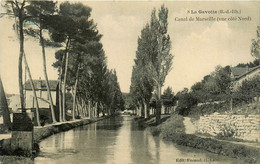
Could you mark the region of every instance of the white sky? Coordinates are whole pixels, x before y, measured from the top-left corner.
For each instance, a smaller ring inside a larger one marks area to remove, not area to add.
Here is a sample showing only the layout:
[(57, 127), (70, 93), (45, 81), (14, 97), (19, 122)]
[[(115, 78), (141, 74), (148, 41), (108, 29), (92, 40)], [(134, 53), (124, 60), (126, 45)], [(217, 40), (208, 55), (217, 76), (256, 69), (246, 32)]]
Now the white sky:
[[(260, 2), (253, 2), (164, 2), (165, 6), (169, 9), (169, 27), (168, 32), (170, 35), (172, 43), (172, 49), (171, 51), (174, 56), (173, 63), (173, 69), (167, 77), (165, 86), (171, 86), (175, 93), (185, 87), (189, 87), (196, 82), (201, 80), (204, 76), (212, 72), (217, 65), (235, 65), (241, 62), (248, 62), (253, 60), (250, 54), (251, 39), (256, 38), (256, 28), (260, 23)], [(116, 68), (118, 79), (122, 92), (129, 92), (129, 90), (133, 61), (137, 47), (137, 39), (146, 23), (150, 20), (150, 16), (151, 12), (154, 7), (158, 9), (163, 3), (159, 2), (88, 2), (84, 1), (82, 2), (92, 8), (92, 17), (97, 24), (98, 29), (103, 36), (102, 41), (108, 61), (109, 69)], [(0, 18), (0, 70), (1, 76), (6, 93), (18, 93), (18, 65), (19, 43), (17, 38), (12, 28), (12, 20), (5, 18)], [(194, 16), (207, 17), (211, 16), (216, 17), (230, 17), (232, 14), (227, 15), (206, 15), (189, 15), (186, 10), (219, 10), (221, 9), (237, 9), (242, 11), (240, 15), (233, 14), (234, 16), (251, 17), (251, 21), (196, 22), (182, 22), (174, 21), (176, 17), (186, 17)], [(42, 60), (41, 51), (37, 41), (27, 38), (25, 44), (25, 51), (32, 74), (33, 79), (44, 79), (42, 68)], [(55, 60), (54, 55), (55, 49), (47, 49), (47, 63), (49, 79), (57, 79), (57, 71), (51, 65)]]

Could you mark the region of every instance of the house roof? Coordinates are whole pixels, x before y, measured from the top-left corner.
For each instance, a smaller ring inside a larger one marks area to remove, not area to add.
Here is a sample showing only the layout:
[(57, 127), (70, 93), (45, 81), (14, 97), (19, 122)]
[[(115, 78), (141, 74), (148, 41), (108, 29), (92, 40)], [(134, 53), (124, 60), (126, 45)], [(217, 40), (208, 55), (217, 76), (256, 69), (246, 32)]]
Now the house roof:
[(248, 71), (248, 68), (244, 67), (232, 67), (230, 68), (232, 73), (234, 76), (234, 77), (238, 77), (244, 74)]
[(260, 69), (260, 65), (249, 69), (248, 71), (241, 75), (236, 78), (239, 79), (242, 77), (247, 76), (245, 75), (249, 74), (254, 71), (258, 69)]
[[(46, 84), (45, 80), (33, 80), (33, 85), (34, 83), (35, 90), (47, 90)], [(58, 80), (49, 80), (50, 91), (51, 90), (56, 90), (58, 84)], [(27, 90), (32, 90), (32, 88), (29, 80), (27, 80), (24, 85), (26, 91)]]

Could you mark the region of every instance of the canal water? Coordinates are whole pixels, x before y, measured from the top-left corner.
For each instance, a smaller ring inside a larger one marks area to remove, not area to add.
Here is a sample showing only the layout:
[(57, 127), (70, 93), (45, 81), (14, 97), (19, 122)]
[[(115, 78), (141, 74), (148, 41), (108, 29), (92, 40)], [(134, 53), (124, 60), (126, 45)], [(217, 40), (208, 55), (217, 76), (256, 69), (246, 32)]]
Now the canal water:
[(69, 131), (56, 134), (49, 137), (41, 142), (40, 145), (41, 152), (37, 158), (35, 158), (34, 163), (39, 164), (96, 164), (141, 164), (160, 164), (183, 163), (233, 163), (235, 164), (244, 162), (238, 160), (190, 148), (176, 145), (170, 142), (166, 142), (160, 138), (151, 135), (148, 129), (144, 130), (139, 128), (131, 116), (118, 116), (118, 117), (106, 119), (98, 122), (73, 129)]
[(43, 140), (40, 144), (41, 151), (38, 157), (36, 157), (33, 161), (28, 158), (11, 157), (5, 156), (0, 157), (0, 163), (11, 163), (15, 164), (20, 163), (25, 164), (29, 163), (42, 164), (176, 164), (196, 164), (201, 163), (205, 164), (209, 163), (216, 164), (229, 163), (234, 164), (245, 163), (242, 161), (223, 156), (221, 156), (204, 151), (187, 147), (176, 145), (171, 142), (167, 142), (158, 137), (153, 137), (148, 129), (143, 129), (139, 128), (131, 116), (118, 116), (118, 117), (106, 119), (95, 123), (76, 128), (66, 132), (62, 132), (51, 136)]

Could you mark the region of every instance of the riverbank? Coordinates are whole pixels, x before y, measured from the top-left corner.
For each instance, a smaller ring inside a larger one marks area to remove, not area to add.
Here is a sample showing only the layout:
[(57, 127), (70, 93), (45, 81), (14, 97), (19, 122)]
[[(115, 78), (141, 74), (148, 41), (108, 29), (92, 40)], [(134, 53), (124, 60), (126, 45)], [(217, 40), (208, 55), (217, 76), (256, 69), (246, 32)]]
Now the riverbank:
[(260, 162), (260, 150), (258, 147), (254, 146), (250, 146), (237, 143), (234, 142), (224, 141), (213, 138), (202, 137), (195, 134), (187, 134), (186, 131), (184, 123), (183, 124), (184, 119), (182, 116), (178, 115), (172, 115), (170, 119), (169, 119), (163, 123), (155, 127), (151, 127), (151, 131), (153, 135), (160, 135), (166, 140), (171, 141), (179, 145), (186, 146), (199, 149), (206, 150), (206, 151), (221, 155), (239, 159), (250, 163), (256, 163)]
[[(87, 119), (82, 119), (73, 121), (69, 121), (60, 123), (60, 122), (54, 124), (50, 124), (43, 127), (34, 127), (34, 141), (35, 153), (39, 152), (39, 148), (38, 143), (42, 140), (52, 135), (60, 132), (67, 131), (74, 128), (85, 125), (102, 120), (109, 117), (99, 117), (101, 118)], [(11, 144), (12, 139), (10, 138), (6, 139), (0, 140), (0, 155), (8, 155), (23, 156), (27, 156), (27, 157), (31, 156), (31, 152), (28, 152), (20, 150), (14, 150), (12, 147), (12, 142)]]
[[(148, 118), (141, 117), (139, 116), (135, 116), (134, 120), (138, 123), (139, 127), (143, 127), (144, 128), (153, 126), (151, 127), (153, 127), (157, 125), (156, 123), (156, 119), (155, 116), (151, 116)], [(165, 122), (166, 120), (170, 118), (170, 115), (161, 115), (161, 123)]]

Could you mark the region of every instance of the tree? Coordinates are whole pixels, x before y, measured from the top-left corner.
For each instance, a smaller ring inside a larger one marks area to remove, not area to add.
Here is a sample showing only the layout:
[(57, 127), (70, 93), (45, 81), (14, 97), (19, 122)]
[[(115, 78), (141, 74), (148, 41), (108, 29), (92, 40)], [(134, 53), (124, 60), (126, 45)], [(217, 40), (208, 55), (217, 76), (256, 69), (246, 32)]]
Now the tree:
[(151, 95), (155, 88), (156, 102), (156, 122), (159, 123), (161, 114), (161, 89), (165, 81), (166, 76), (167, 76), (171, 69), (173, 56), (170, 52), (171, 48), (171, 44), (170, 37), (167, 33), (168, 23), (167, 21), (168, 17), (168, 9), (163, 5), (160, 9), (158, 13), (158, 18), (156, 15), (156, 11), (155, 9), (152, 11), (150, 23), (145, 26), (141, 32), (141, 37), (138, 38), (138, 46), (136, 54), (135, 65), (132, 72), (132, 77), (130, 91), (130, 95), (134, 98), (132, 99), (140, 104), (137, 106), (142, 106), (145, 104), (150, 104)]
[(165, 113), (169, 113), (169, 109), (175, 105), (175, 101), (174, 94), (171, 87), (167, 87), (164, 91), (162, 96), (162, 100), (163, 104), (165, 107)]
[(27, 32), (29, 34), (32, 36), (36, 37), (39, 39), (42, 50), (43, 70), (46, 84), (51, 110), (52, 122), (55, 123), (56, 121), (55, 115), (54, 113), (54, 109), (52, 97), (50, 91), (50, 86), (49, 86), (46, 64), (45, 44), (46, 41), (43, 36), (43, 31), (46, 27), (47, 29), (45, 21), (46, 16), (53, 15), (53, 14), (55, 11), (56, 3), (55, 3), (51, 1), (30, 1), (30, 5), (26, 7), (28, 14), (32, 16), (28, 19), (28, 20), (36, 26), (38, 28), (29, 28)]
[(189, 93), (183, 93), (185, 94), (180, 94), (178, 98), (178, 106), (176, 110), (179, 114), (184, 116), (188, 115), (191, 109), (191, 107), (195, 106), (198, 102), (197, 98), (196, 97), (195, 98), (193, 94)]
[[(19, 39), (19, 43), (20, 47), (18, 65), (18, 76), (19, 88), (21, 107), (22, 111), (25, 112), (24, 103), (23, 83), (23, 79), (22, 75), (23, 73), (22, 69), (22, 65), (24, 49), (24, 21), (25, 21), (27, 17), (25, 8), (26, 4), (26, 2), (25, 0), (21, 1), (14, 0), (12, 1), (7, 1), (6, 3), (7, 13), (13, 14), (13, 15), (15, 18), (15, 26), (14, 26), (18, 33)], [(18, 19), (16, 22), (16, 18)]]
[(150, 62), (150, 73), (155, 83), (156, 103), (156, 124), (160, 123), (161, 117), (161, 89), (165, 81), (165, 79), (172, 67), (172, 62), (173, 56), (170, 52), (171, 48), (171, 44), (170, 37), (167, 33), (168, 27), (168, 9), (163, 5), (162, 5), (158, 13), (158, 19), (156, 16), (156, 12), (155, 8), (152, 12), (150, 25), (152, 37), (151, 43), (154, 43), (156, 48), (152, 54)]
[(251, 51), (251, 55), (258, 59), (259, 61), (260, 59), (260, 26), (257, 26), (257, 32), (256, 30), (257, 34), (257, 38), (252, 40)]
[[(61, 64), (65, 67), (61, 66), (59, 70), (60, 74), (60, 82), (62, 77), (63, 77), (63, 90), (62, 95), (60, 98), (62, 97), (62, 105), (60, 100), (60, 107), (62, 106), (62, 119), (65, 120), (65, 104), (66, 100), (65, 100), (67, 77), (69, 58), (69, 53), (71, 46), (71, 45), (74, 40), (79, 38), (78, 36), (79, 28), (78, 28), (81, 22), (88, 20), (90, 16), (91, 8), (80, 3), (70, 4), (69, 2), (65, 2), (60, 4), (59, 13), (59, 15), (49, 17), (49, 24), (51, 27), (51, 35), (53, 40), (57, 42), (65, 43), (64, 48), (65, 46), (64, 54), (62, 57)], [(60, 88), (61, 90), (61, 85)]]
[(149, 47), (150, 42), (149, 41), (149, 37), (151, 36), (150, 29), (149, 25), (147, 24), (143, 30), (141, 31), (141, 35), (138, 39), (138, 45), (136, 53), (135, 66), (133, 67), (131, 81), (130, 95), (134, 96), (140, 105), (141, 109), (141, 115), (147, 118), (149, 117), (150, 105), (150, 101), (154, 87), (153, 81), (149, 73), (149, 69), (148, 67), (151, 54), (151, 47)]
[[(20, 99), (22, 112), (26, 112), (24, 104), (24, 99), (22, 73), (23, 75), (22, 66), (22, 62), (24, 57), (24, 61), (25, 67), (28, 73), (31, 86), (33, 91), (34, 97), (36, 101), (36, 121), (38, 126), (40, 125), (39, 120), (39, 107), (37, 97), (31, 75), (30, 71), (26, 58), (24, 51), (24, 22), (30, 18), (31, 17), (28, 13), (27, 9), (28, 5), (27, 6), (26, 1), (19, 2), (15, 0), (16, 1), (7, 1), (6, 3), (7, 13), (13, 13), (15, 20), (14, 29), (17, 32), (20, 43), (20, 49), (18, 65), (18, 73), (19, 85)], [(16, 21), (16, 18), (18, 18), (18, 21)]]

